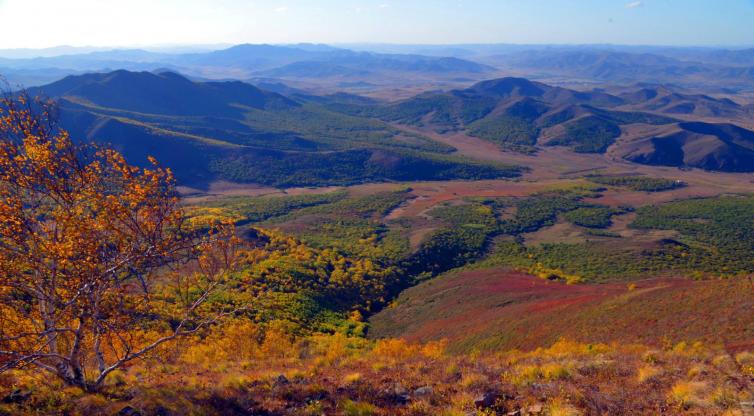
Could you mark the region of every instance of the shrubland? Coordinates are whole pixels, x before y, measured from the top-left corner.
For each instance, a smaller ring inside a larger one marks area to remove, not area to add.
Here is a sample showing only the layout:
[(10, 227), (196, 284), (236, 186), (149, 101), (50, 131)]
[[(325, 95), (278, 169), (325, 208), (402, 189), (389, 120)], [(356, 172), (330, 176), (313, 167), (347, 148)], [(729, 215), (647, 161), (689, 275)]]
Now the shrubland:
[(190, 414), (371, 415), (468, 415), (520, 414), (524, 415), (643, 414), (741, 415), (740, 402), (751, 400), (750, 377), (742, 367), (749, 356), (730, 354), (714, 346), (681, 344), (656, 349), (640, 345), (620, 344), (583, 344), (562, 340), (551, 346), (530, 351), (503, 351), (480, 354), (448, 355), (442, 343), (414, 344), (398, 339), (369, 341), (340, 334), (291, 337), (284, 324), (273, 322), (264, 327), (244, 321), (230, 322), (223, 330), (176, 349), (162, 351), (157, 355), (111, 375), (106, 384), (106, 395), (92, 395), (31, 373), (7, 373), (0, 378), (0, 386), (18, 389), (19, 403), (1, 404), (0, 411), (9, 414), (36, 414), (48, 412), (89, 415), (102, 414)]
[(662, 178), (656, 178), (644, 176), (603, 176), (595, 175), (593, 176), (587, 176), (587, 179), (598, 184), (620, 187), (624, 187), (635, 191), (658, 192), (680, 188), (686, 185), (681, 180), (674, 180)]

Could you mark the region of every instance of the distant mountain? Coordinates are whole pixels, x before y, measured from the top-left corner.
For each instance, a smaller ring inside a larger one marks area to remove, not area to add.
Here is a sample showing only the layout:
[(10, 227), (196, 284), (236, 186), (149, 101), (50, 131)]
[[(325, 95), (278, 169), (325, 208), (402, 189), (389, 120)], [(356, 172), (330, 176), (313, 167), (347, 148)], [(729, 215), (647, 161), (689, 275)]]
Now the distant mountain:
[[(240, 82), (194, 82), (176, 73), (131, 72), (121, 70), (108, 73), (72, 76), (42, 87), (30, 89), (31, 94), (44, 94), (56, 98), (60, 104), (62, 125), (75, 138), (107, 143), (122, 151), (132, 163), (145, 164), (149, 154), (174, 170), (181, 183), (197, 185), (219, 179), (284, 186), (348, 184), (366, 181), (494, 178), (518, 175), (518, 168), (478, 164), (448, 155), (452, 149), (418, 135), (405, 133), (377, 120), (346, 115), (329, 110), (315, 100), (304, 97), (293, 99)], [(339, 95), (324, 100), (364, 104), (372, 101), (348, 95)]]
[(243, 112), (245, 108), (265, 109), (270, 108), (288, 108), (297, 106), (298, 104), (278, 94), (263, 91), (251, 85), (239, 81), (195, 83), (173, 72), (165, 72), (158, 74), (120, 70), (104, 74), (89, 74), (78, 76), (69, 76), (62, 80), (40, 88), (34, 88), (29, 91), (33, 94), (39, 93), (85, 103), (85, 105), (143, 113), (167, 115), (201, 116), (224, 115)]
[(55, 46), (57, 47), (42, 48), (40, 49), (24, 48), (0, 49), (0, 57), (12, 59), (26, 59), (40, 57), (49, 57), (65, 55), (90, 53), (90, 52), (106, 50), (108, 48), (61, 46)]
[[(688, 85), (723, 85), (749, 89), (754, 78), (754, 63), (749, 56), (751, 51), (717, 51), (704, 53), (687, 51), (685, 59), (655, 53), (637, 53), (589, 48), (571, 48), (569, 49), (538, 49), (516, 52), (489, 58), (486, 60), (505, 68), (532, 73), (539, 77), (552, 76), (564, 76), (574, 79), (587, 79), (623, 83), (632, 83), (641, 81), (663, 83), (670, 82)], [(712, 57), (715, 53), (725, 55), (718, 60)]]
[(482, 73), (492, 71), (491, 67), (455, 58), (443, 58), (427, 57), (416, 55), (391, 55), (348, 52), (330, 52), (326, 59), (297, 62), (271, 70), (262, 72), (262, 75), (278, 77), (313, 78), (337, 76), (365, 76), (381, 72), (401, 72), (434, 74), (451, 73)]
[[(6, 72), (43, 69), (52, 69), (58, 73), (73, 74), (83, 72), (107, 72), (118, 69), (134, 71), (152, 71), (158, 68), (165, 68), (201, 78), (220, 79), (247, 79), (255, 77), (267, 77), (313, 79), (353, 77), (378, 77), (386, 75), (399, 76), (406, 73), (438, 77), (489, 73), (493, 67), (453, 57), (431, 57), (419, 55), (359, 52), (322, 45), (304, 44), (280, 46), (268, 45), (242, 44), (223, 49), (206, 52), (186, 53), (162, 53), (135, 49), (103, 50), (65, 55), (16, 59), (0, 58), (0, 68), (6, 68)], [(19, 81), (37, 82), (33, 77)]]
[(678, 115), (691, 115), (701, 117), (735, 117), (742, 116), (745, 111), (742, 106), (729, 99), (717, 99), (707, 95), (699, 94), (685, 94), (663, 87), (645, 88), (619, 95), (621, 98), (638, 109)]
[[(508, 77), (478, 83), (466, 89), (435, 93), (425, 93), (404, 101), (382, 106), (368, 106), (333, 104), (330, 108), (356, 115), (373, 116), (392, 122), (429, 127), (441, 132), (453, 130), (462, 130), (472, 135), (497, 143), (511, 151), (535, 152), (539, 137), (549, 137), (543, 144), (572, 146), (576, 151), (589, 152), (603, 152), (620, 134), (620, 125), (638, 122), (654, 124), (673, 123), (672, 118), (643, 113), (614, 111), (610, 109), (626, 104), (625, 99), (600, 91), (576, 91), (519, 78)], [(557, 137), (545, 133), (558, 126), (564, 131)]]
[(693, 52), (689, 51), (685, 53), (679, 51), (678, 55), (679, 59), (690, 61), (703, 62), (718, 65), (754, 67), (754, 48), (746, 49), (717, 49), (698, 51)]
[(504, 149), (533, 154), (543, 146), (564, 146), (581, 153), (611, 153), (632, 162), (725, 171), (754, 171), (754, 133), (735, 125), (684, 121), (679, 119), (695, 120), (701, 117), (735, 119), (745, 119), (750, 110), (728, 99), (718, 99), (706, 95), (682, 93), (671, 87), (642, 85), (632, 88), (623, 88), (614, 95), (603, 90), (577, 91), (520, 78), (511, 77), (480, 82), (466, 89), (425, 93), (390, 105), (322, 97), (322, 103), (332, 110), (354, 115), (376, 117), (389, 122), (428, 128), (440, 133), (459, 131), (499, 144)]
[(270, 84), (288, 96), (238, 81), (196, 82), (174, 72), (138, 72), (118, 71), (70, 76), (29, 92), (57, 98), (61, 106), (63, 126), (77, 138), (112, 143), (136, 164), (146, 163), (146, 155), (152, 155), (173, 168), (182, 183), (199, 183), (222, 179), (282, 186), (356, 183), (361, 181), (493, 178), (516, 175), (518, 170), (500, 166), (482, 165), (452, 156), (452, 148), (415, 133), (408, 133), (395, 125), (421, 126), (438, 132), (459, 131), (495, 143), (508, 150), (534, 154), (544, 146), (564, 146), (579, 153), (605, 153), (638, 163), (732, 171), (754, 171), (754, 133), (733, 124), (714, 124), (698, 121), (699, 117), (741, 119), (752, 111), (730, 100), (683, 92), (671, 87), (643, 85), (610, 93), (605, 90), (579, 91), (512, 77), (479, 82), (465, 89), (424, 93), (399, 102), (387, 103), (347, 93), (316, 96), (284, 85)]
[(4, 67), (0, 63), (0, 81), (5, 82), (13, 89), (47, 84), (61, 79), (69, 75), (81, 73), (79, 71), (75, 71), (57, 68), (21, 69)]
[(283, 46), (248, 44), (241, 44), (229, 48), (205, 53), (185, 54), (169, 57), (168, 62), (189, 68), (193, 66), (214, 67), (229, 67), (251, 71), (255, 71), (272, 68), (303, 60), (310, 60), (333, 51), (327, 50), (323, 51), (297, 48), (289, 46)]
[[(353, 45), (349, 49), (316, 44), (274, 45), (256, 44), (243, 44), (221, 49), (194, 48), (158, 50), (83, 48), (57, 48), (49, 50), (0, 50), (0, 68), (5, 72), (48, 68), (68, 74), (87, 72), (107, 72), (118, 69), (138, 71), (166, 68), (196, 77), (214, 79), (247, 79), (258, 77), (321, 80), (330, 78), (359, 77), (365, 82), (388, 76), (393, 83), (402, 78), (397, 75), (428, 76), (434, 81), (466, 78), (476, 81), (498, 69), (525, 73), (534, 79), (565, 77), (574, 80), (589, 80), (628, 84), (639, 82), (674, 83), (690, 86), (698, 85), (751, 90), (754, 77), (754, 49), (733, 50), (714, 48), (637, 47), (608, 45), (566, 46), (510, 45), (463, 45), (459, 46), (405, 45)], [(39, 78), (29, 77), (28, 81), (38, 83)], [(14, 75), (14, 79), (27, 81), (24, 77)]]
[(472, 91), (481, 95), (499, 98), (532, 97), (536, 97), (545, 102), (553, 104), (573, 104), (577, 103), (598, 105), (610, 107), (616, 106), (624, 103), (622, 99), (600, 91), (593, 91), (585, 92), (547, 85), (542, 83), (534, 82), (521, 78), (503, 78), (498, 80), (484, 81), (476, 84), (465, 91)]

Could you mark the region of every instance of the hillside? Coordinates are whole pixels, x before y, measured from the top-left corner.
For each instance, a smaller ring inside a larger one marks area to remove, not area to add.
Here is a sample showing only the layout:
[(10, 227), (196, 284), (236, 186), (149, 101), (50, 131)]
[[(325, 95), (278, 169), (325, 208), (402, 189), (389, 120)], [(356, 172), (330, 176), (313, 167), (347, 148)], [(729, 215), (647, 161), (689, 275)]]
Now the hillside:
[(197, 184), (219, 179), (284, 186), (342, 184), (367, 181), (510, 177), (517, 175), (517, 169), (472, 162), (449, 155), (450, 148), (415, 134), (405, 133), (377, 120), (346, 115), (331, 111), (312, 101), (298, 101), (240, 82), (195, 82), (175, 73), (121, 72), (72, 76), (51, 84), (30, 90), (30, 94), (43, 94), (58, 99), (61, 107), (63, 127), (79, 138), (111, 143), (121, 150), (135, 163), (144, 164), (148, 155), (156, 156), (165, 165), (173, 167), (180, 181)]
[[(720, 330), (709, 325), (711, 321), (740, 328), (754, 328), (754, 319), (750, 314), (750, 284), (744, 279), (727, 282), (712, 281), (696, 282), (683, 279), (642, 281), (628, 289), (626, 284), (588, 285), (570, 285), (508, 270), (495, 268), (452, 273), (408, 290), (399, 297), (395, 304), (371, 319), (371, 337), (402, 337), (412, 341), (448, 340), (454, 351), (528, 349), (549, 346), (562, 337), (586, 343), (619, 341), (658, 345), (667, 342), (676, 343), (686, 339), (719, 342)], [(728, 333), (726, 342), (737, 343), (749, 341), (754, 335), (750, 330)], [(726, 299), (725, 311), (719, 303), (718, 299)]]
[(278, 94), (263, 91), (251, 85), (237, 81), (231, 82), (215, 82), (195, 83), (174, 72), (151, 73), (120, 70), (109, 73), (98, 73), (67, 77), (59, 81), (37, 88), (29, 89), (30, 94), (64, 98), (73, 102), (79, 101), (83, 106), (146, 114), (177, 116), (224, 116), (230, 118), (240, 118), (244, 107), (262, 110), (267, 109), (286, 109), (297, 107), (297, 103)]
[(740, 105), (729, 99), (718, 99), (702, 94), (690, 94), (678, 92), (671, 88), (661, 86), (657, 87), (645, 87), (618, 95), (629, 104), (638, 109), (669, 114), (699, 117), (716, 117), (737, 118), (746, 116), (746, 110)]
[(633, 162), (654, 165), (693, 167), (716, 171), (743, 172), (754, 172), (754, 132), (729, 124), (714, 124), (698, 122), (685, 122), (676, 124), (670, 129), (654, 135), (620, 143), (615, 150), (616, 154), (625, 159)]
[(564, 146), (575, 152), (603, 154), (613, 147), (610, 154), (635, 163), (683, 167), (695, 167), (709, 170), (747, 172), (752, 171), (750, 145), (751, 131), (729, 123), (723, 126), (705, 120), (726, 120), (747, 123), (749, 110), (729, 99), (681, 92), (672, 87), (639, 85), (608, 90), (598, 89), (579, 91), (550, 85), (521, 78), (510, 77), (480, 82), (466, 89), (443, 92), (428, 92), (395, 103), (383, 104), (325, 97), (319, 100), (331, 110), (355, 116), (375, 117), (390, 123), (410, 126), (443, 134), (461, 133), (495, 143), (504, 150), (534, 155), (545, 146)]
[[(601, 153), (620, 136), (620, 125), (631, 123), (664, 124), (673, 122), (672, 118), (639, 112), (615, 111), (616, 107), (626, 104), (625, 99), (600, 91), (577, 91), (559, 87), (555, 87), (521, 78), (503, 78), (478, 83), (466, 89), (449, 91), (445, 93), (425, 93), (416, 97), (382, 107), (334, 105), (330, 108), (356, 115), (371, 115), (390, 122), (430, 128), (438, 132), (459, 131), (500, 144), (503, 148), (528, 153), (535, 152), (538, 144), (567, 145), (580, 152)], [(565, 131), (556, 139), (546, 132), (558, 128)], [(550, 136), (548, 140), (539, 142), (538, 138)]]

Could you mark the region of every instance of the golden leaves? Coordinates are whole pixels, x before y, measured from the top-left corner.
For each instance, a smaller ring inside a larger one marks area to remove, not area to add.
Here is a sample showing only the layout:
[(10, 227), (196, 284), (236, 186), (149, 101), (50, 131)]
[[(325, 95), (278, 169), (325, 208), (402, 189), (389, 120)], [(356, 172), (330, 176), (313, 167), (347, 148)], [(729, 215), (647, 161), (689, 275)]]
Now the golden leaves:
[[(172, 172), (159, 167), (156, 160), (149, 158), (152, 166), (144, 169), (129, 165), (121, 154), (111, 149), (75, 144), (66, 132), (48, 128), (50, 109), (36, 113), (25, 96), (15, 101), (7, 98), (0, 105), (6, 109), (0, 118), (0, 305), (13, 312), (3, 316), (24, 315), (24, 325), (13, 327), (5, 325), (1, 329), (17, 333), (28, 331), (30, 336), (10, 342), (13, 334), (0, 333), (0, 351), (9, 350), (24, 354), (38, 347), (56, 357), (59, 351), (71, 351), (64, 364), (69, 366), (82, 365), (93, 355), (119, 360), (145, 342), (134, 330), (139, 317), (157, 313), (180, 320), (198, 312), (196, 301), (207, 297), (193, 293), (194, 302), (181, 308), (162, 293), (150, 293), (156, 284), (162, 287), (172, 283), (164, 269), (168, 266), (182, 266), (199, 256), (198, 265), (205, 283), (224, 274), (235, 265), (235, 248), (238, 244), (232, 224), (219, 224), (204, 238), (184, 226), (185, 216), (178, 203)], [(181, 283), (181, 274), (175, 274), (178, 287)]]

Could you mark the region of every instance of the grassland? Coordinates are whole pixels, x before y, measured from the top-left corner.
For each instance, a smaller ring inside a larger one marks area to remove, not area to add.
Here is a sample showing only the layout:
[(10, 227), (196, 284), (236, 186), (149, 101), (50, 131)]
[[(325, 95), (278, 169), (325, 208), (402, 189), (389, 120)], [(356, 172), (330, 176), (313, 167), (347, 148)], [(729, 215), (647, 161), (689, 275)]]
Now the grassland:
[(682, 342), (734, 345), (751, 341), (754, 336), (754, 318), (752, 314), (751, 283), (748, 278), (730, 278), (726, 280), (650, 279), (629, 283), (591, 284), (570, 284), (504, 268), (490, 267), (449, 273), (407, 290), (389, 307), (371, 319), (370, 337), (402, 337), (414, 341), (448, 340), (450, 350), (460, 353), (477, 350), (496, 351), (516, 348), (527, 350), (548, 346), (562, 337), (587, 343), (604, 342), (640, 343), (658, 348)]
[(679, 344), (657, 349), (638, 345), (583, 344), (562, 340), (550, 346), (530, 352), (500, 351), (470, 356), (449, 355), (442, 343), (416, 344), (394, 339), (375, 342), (340, 335), (312, 337), (302, 341), (289, 337), (282, 327), (263, 329), (238, 322), (227, 327), (224, 332), (184, 348), (163, 353), (159, 360), (147, 360), (110, 377), (107, 395), (89, 395), (32, 374), (18, 376), (11, 386), (9, 378), (0, 379), (1, 387), (34, 388), (31, 398), (19, 403), (0, 403), (0, 410), (6, 414), (29, 415), (50, 412), (89, 415), (128, 413), (189, 415), (194, 414), (342, 415), (349, 416), (506, 414), (510, 412), (531, 415), (629, 414), (636, 415), (740, 415), (740, 402), (750, 400), (748, 375), (739, 368), (752, 362), (751, 354), (733, 354), (701, 344)]

